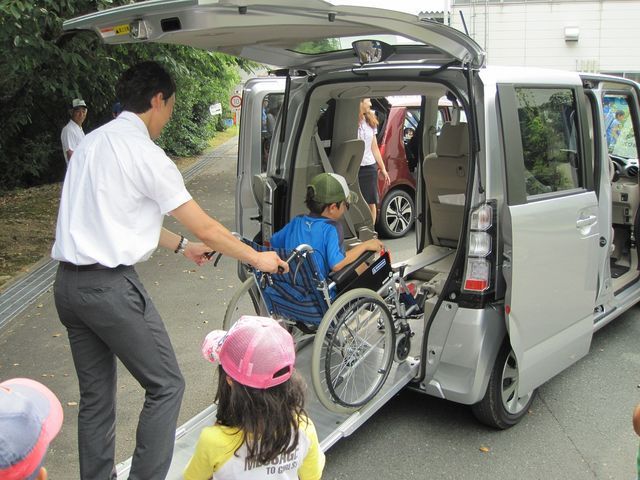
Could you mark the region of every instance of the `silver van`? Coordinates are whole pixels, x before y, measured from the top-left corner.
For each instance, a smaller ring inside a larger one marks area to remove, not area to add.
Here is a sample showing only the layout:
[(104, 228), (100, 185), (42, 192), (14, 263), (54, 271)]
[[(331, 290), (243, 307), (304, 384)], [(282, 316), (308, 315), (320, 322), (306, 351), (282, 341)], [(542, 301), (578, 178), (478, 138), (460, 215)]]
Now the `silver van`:
[[(186, 45), (233, 54), (279, 68), (272, 77), (249, 81), (244, 87), (238, 165), (236, 228), (244, 237), (266, 240), (292, 217), (305, 211), (303, 199), (309, 178), (327, 169), (342, 173), (353, 184), (357, 149), (358, 104), (361, 98), (412, 95), (421, 98), (418, 152), (416, 204), (416, 254), (402, 264), (406, 280), (413, 282), (424, 303), (422, 316), (411, 323), (414, 335), (410, 375), (388, 378), (396, 390), (406, 385), (434, 396), (470, 405), (479, 421), (504, 430), (518, 422), (526, 412), (538, 387), (588, 353), (593, 333), (640, 300), (638, 261), (638, 176), (639, 84), (610, 76), (572, 72), (486, 66), (484, 50), (466, 35), (442, 24), (407, 14), (361, 7), (337, 7), (321, 0), (175, 0), (170, 2), (153, 0), (95, 13), (65, 22), (65, 30), (91, 29), (107, 43), (160, 42)], [(362, 201), (343, 225), (349, 246), (374, 234), (371, 217)], [(264, 98), (283, 91), (281, 110), (266, 150), (261, 122)], [(459, 110), (438, 130), (438, 104), (445, 94)]]

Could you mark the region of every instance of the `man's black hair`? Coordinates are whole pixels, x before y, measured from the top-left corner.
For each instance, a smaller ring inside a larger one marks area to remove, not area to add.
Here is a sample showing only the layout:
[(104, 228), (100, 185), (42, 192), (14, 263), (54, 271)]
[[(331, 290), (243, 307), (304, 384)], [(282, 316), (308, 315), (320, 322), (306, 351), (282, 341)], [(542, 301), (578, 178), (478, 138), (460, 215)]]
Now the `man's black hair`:
[(143, 113), (151, 108), (151, 99), (159, 93), (162, 93), (165, 102), (176, 92), (176, 86), (175, 82), (171, 76), (159, 63), (152, 61), (145, 61), (131, 67), (123, 73), (116, 86), (116, 96), (120, 101), (123, 110), (127, 110), (136, 113)]

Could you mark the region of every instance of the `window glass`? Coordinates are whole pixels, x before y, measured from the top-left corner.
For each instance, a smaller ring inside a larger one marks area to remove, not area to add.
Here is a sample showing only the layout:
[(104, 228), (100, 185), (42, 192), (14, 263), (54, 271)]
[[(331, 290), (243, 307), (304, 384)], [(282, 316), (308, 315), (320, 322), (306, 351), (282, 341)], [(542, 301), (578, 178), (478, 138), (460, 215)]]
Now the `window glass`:
[(343, 37), (327, 38), (319, 40), (307, 41), (303, 42), (292, 47), (290, 50), (297, 53), (308, 54), (321, 54), (352, 49), (352, 42), (359, 40), (378, 40), (391, 45), (422, 45), (422, 43), (416, 41), (399, 35), (385, 34), (377, 34), (373, 33), (365, 36), (357, 36)]
[(516, 88), (516, 98), (524, 159), (525, 183), (527, 196), (563, 191), (580, 187), (580, 153), (578, 148), (576, 103), (573, 91), (569, 89), (550, 89)]
[(630, 113), (629, 102), (626, 96), (622, 95), (617, 95), (605, 94), (603, 101), (603, 109), (604, 121), (608, 150), (610, 154), (626, 159), (633, 158), (638, 158), (634, 128)]
[(405, 116), (403, 128), (403, 135), (405, 143), (412, 139), (417, 129), (420, 118), (420, 111), (418, 107), (414, 108), (407, 107), (405, 111)]
[(282, 93), (272, 93), (266, 95), (263, 100), (261, 112), (261, 173), (266, 171), (271, 142), (276, 124), (276, 120), (280, 111), (282, 105), (284, 94)]
[(419, 158), (420, 139), (422, 128), (420, 123), (420, 108), (416, 106), (417, 107), (406, 107), (405, 112), (403, 126), (403, 140), (405, 151), (405, 157), (407, 160), (407, 164), (410, 172), (414, 172), (416, 170)]

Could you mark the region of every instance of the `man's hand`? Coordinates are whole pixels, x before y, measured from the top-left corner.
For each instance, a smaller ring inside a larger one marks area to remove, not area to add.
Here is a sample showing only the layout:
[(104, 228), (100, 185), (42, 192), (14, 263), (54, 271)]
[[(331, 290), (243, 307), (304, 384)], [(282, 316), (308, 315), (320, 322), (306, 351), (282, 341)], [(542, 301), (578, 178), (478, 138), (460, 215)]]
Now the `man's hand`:
[(204, 244), (199, 242), (189, 242), (186, 247), (184, 251), (183, 255), (194, 262), (199, 266), (201, 266), (211, 260), (211, 258), (208, 254), (211, 252), (211, 248)]
[(253, 265), (257, 270), (268, 273), (285, 273), (289, 271), (289, 264), (283, 260), (274, 252), (258, 252), (257, 255), (256, 260)]

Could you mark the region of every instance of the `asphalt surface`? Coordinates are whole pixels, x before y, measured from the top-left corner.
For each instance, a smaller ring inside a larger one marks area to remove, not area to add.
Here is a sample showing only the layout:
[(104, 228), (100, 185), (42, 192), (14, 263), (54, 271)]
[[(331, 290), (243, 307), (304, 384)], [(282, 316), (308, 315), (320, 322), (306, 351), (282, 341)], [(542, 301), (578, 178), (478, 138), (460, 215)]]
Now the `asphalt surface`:
[[(477, 423), (467, 407), (404, 390), (351, 436), (338, 442), (328, 453), (324, 479), (635, 479), (635, 459), (638, 443), (631, 426), (632, 407), (640, 401), (640, 308), (635, 307), (595, 335), (589, 355), (540, 388), (529, 413), (519, 425), (502, 432), (489, 429)], [(179, 422), (183, 423), (211, 403), (214, 393), (213, 368), (200, 357), (199, 345), (208, 331), (221, 326), (226, 303), (238, 285), (235, 261), (224, 257), (216, 269), (211, 265), (198, 268), (173, 252), (157, 251), (150, 260), (136, 267), (166, 324), (187, 384)], [(51, 480), (78, 478), (76, 427), (78, 388), (65, 331), (57, 317), (50, 290), (0, 331), (0, 379), (22, 376), (34, 378), (49, 386), (62, 401), (65, 413), (63, 429), (50, 448), (46, 463)], [(233, 142), (223, 145), (223, 154), (187, 185), (196, 200), (212, 215), (230, 228), (234, 226), (234, 201), (236, 150)], [(122, 367), (119, 372), (116, 461), (124, 461), (133, 451), (137, 418), (144, 399), (143, 391)], [(411, 238), (391, 245), (392, 252), (411, 244)], [(182, 230), (168, 217), (164, 225), (175, 231)]]

